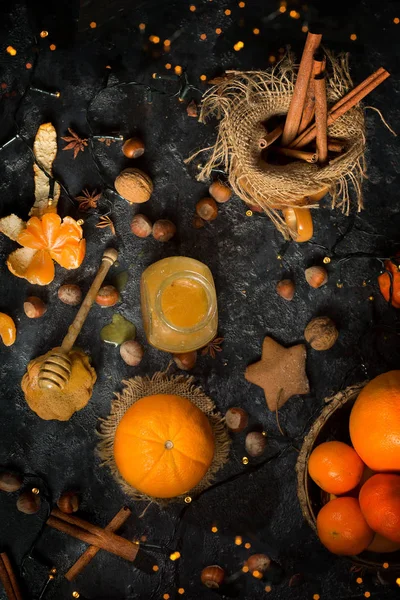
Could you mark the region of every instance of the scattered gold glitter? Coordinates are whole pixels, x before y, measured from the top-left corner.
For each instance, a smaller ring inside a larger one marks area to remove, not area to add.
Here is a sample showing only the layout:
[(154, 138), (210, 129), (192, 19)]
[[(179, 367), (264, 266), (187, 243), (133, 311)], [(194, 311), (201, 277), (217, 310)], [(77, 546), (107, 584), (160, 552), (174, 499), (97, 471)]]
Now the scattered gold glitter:
[(31, 488), (33, 489), (31, 490), (33, 494), (38, 495), (40, 494), (40, 490), (36, 487), (33, 487), (35, 488)]
[[(370, 295), (368, 299), (371, 301), (375, 300), (374, 299), (374, 296)], [(388, 563), (383, 563), (386, 564)], [(388, 567), (383, 567), (386, 568)]]
[(393, 19), (393, 23), (395, 24), (399, 24), (400, 22), (400, 18), (396, 17)]
[(277, 256), (278, 261), (279, 260), (283, 259), (282, 258), (282, 257), (279, 253)]
[(190, 504), (192, 502), (192, 498), (190, 496), (186, 496), (188, 497), (185, 497), (184, 501), (186, 502), (184, 503)]
[(207, 39), (207, 35), (204, 33), (203, 32), (200, 36), (201, 41), (202, 40), (206, 40)]
[(257, 579), (262, 579), (263, 575), (262, 573), (257, 570), (254, 570), (252, 573), (253, 577), (255, 577)]
[(178, 590), (178, 594), (183, 595), (185, 591), (184, 588), (179, 588)]
[(325, 264), (329, 264), (331, 262), (331, 258), (327, 256), (326, 255), (323, 259), (323, 263)]
[(174, 561), (180, 558), (181, 555), (180, 552), (176, 551), (174, 552), (170, 555), (170, 559), (173, 561)]
[(196, 10), (196, 6), (194, 5), (190, 5), (190, 6), (189, 8), (191, 12), (195, 12)]
[(216, 28), (215, 32), (218, 36), (219, 35), (222, 33), (222, 29), (220, 28)]
[(6, 49), (7, 53), (11, 55), (11, 56), (15, 56), (17, 53), (16, 49), (14, 47), (10, 46), (9, 45)]
[(388, 569), (389, 567), (389, 563), (385, 562), (384, 562), (382, 566), (383, 566), (384, 569)]
[(214, 533), (218, 532), (218, 528), (216, 526), (212, 526), (211, 529), (212, 532)]
[(77, 225), (82, 226), (84, 222), (84, 221), (83, 219), (79, 219), (77, 222)]
[(169, 47), (171, 45), (171, 41), (169, 39), (165, 39), (167, 40), (164, 40), (163, 44), (165, 45), (163, 46)]
[(200, 79), (201, 81), (205, 81), (207, 80), (207, 76), (205, 74), (201, 74), (203, 75), (200, 75)]
[(248, 456), (247, 458), (246, 456), (242, 458), (242, 463), (245, 465), (247, 465), (249, 462)]
[(52, 51), (56, 50), (56, 46), (55, 44), (51, 44), (49, 47), (51, 51)]
[(302, 32), (306, 33), (307, 31), (308, 33), (308, 27), (307, 25), (303, 25), (302, 28)]
[(49, 31), (44, 30), (40, 32), (40, 37), (43, 38), (47, 37), (49, 33), (47, 32)]
[(253, 34), (255, 35), (259, 35), (260, 33), (260, 29), (258, 28), (254, 28), (253, 30)]
[(251, 548), (251, 544), (247, 542), (246, 544), (245, 542), (245, 547), (246, 549), (250, 549)]
[(183, 70), (181, 66), (180, 65), (176, 65), (178, 66), (175, 66), (174, 70), (177, 75), (181, 75)]
[(146, 24), (144, 23), (140, 23), (139, 25), (139, 29), (140, 31), (144, 31), (146, 28)]
[(353, 41), (357, 40), (357, 35), (354, 33), (350, 35), (350, 39)]
[(338, 288), (343, 288), (343, 283), (339, 282), (337, 282), (336, 285)]
[(239, 8), (243, 8), (245, 7), (245, 3), (244, 1), (240, 1), (238, 4)]
[(229, 9), (226, 9), (224, 12), (226, 13), (224, 14), (228, 16), (231, 15), (231, 10)]
[(365, 287), (367, 286), (367, 282), (365, 280), (362, 282), (362, 286)]
[(239, 51), (244, 47), (244, 43), (242, 41), (238, 41), (233, 47), (235, 51)]
[(53, 575), (57, 573), (57, 570), (54, 566), (52, 569), (51, 567), (50, 574), (54, 574)]
[(358, 584), (361, 584), (363, 581), (364, 580), (360, 577), (359, 576), (356, 580), (357, 585)]
[(158, 565), (153, 565), (152, 570), (155, 572), (157, 572), (159, 569)]
[(242, 543), (242, 537), (240, 536), (236, 536), (235, 539), (235, 545), (241, 545)]
[(172, 66), (171, 63), (166, 63), (165, 66), (166, 69), (169, 70), (173, 67)]
[(247, 573), (249, 571), (249, 567), (246, 565), (242, 567), (242, 572)]
[(95, 28), (97, 27), (97, 23), (93, 21), (90, 23), (90, 28), (94, 29)]
[(249, 217), (253, 215), (253, 211), (251, 210), (247, 210), (246, 212), (246, 216), (247, 216)]
[(32, 64), (28, 62), (27, 64), (26, 62), (26, 69), (31, 69), (32, 68)]
[(269, 585), (268, 584), (265, 588), (265, 591), (268, 593), (272, 591), (272, 587)]
[(300, 13), (298, 11), (292, 10), (291, 10), (289, 14), (290, 17), (295, 19), (299, 19), (300, 17)]

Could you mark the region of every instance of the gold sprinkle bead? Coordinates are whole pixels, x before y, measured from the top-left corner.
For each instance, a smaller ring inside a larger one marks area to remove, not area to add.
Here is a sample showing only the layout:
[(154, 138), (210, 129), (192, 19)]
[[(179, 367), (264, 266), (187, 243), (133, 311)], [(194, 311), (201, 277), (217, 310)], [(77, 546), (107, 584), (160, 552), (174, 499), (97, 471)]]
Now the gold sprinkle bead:
[(53, 567), (50, 571), (50, 574), (54, 574), (53, 575), (57, 573), (57, 568)]
[(212, 532), (214, 533), (218, 532), (218, 528), (215, 526), (214, 525), (211, 529)]
[[(374, 299), (374, 296), (371, 295), (371, 297), (370, 295), (368, 299), (371, 301), (375, 300)], [(387, 564), (386, 562), (385, 564)]]
[(186, 496), (188, 497), (185, 497), (184, 501), (186, 504), (190, 504), (192, 502), (192, 498), (190, 496)]
[(249, 567), (246, 565), (245, 564), (242, 568), (242, 572), (246, 573), (249, 572)]
[(282, 258), (282, 257), (279, 253), (277, 256), (278, 261), (279, 260), (283, 259)]
[(40, 32), (40, 37), (42, 38), (46, 38), (49, 34), (49, 32), (45, 30), (44, 30)]
[(388, 569), (389, 567), (389, 563), (385, 562), (384, 562), (382, 566), (383, 566), (384, 569)]
[(83, 226), (84, 221), (83, 219), (79, 219), (77, 222), (77, 225), (81, 226), (82, 224)]
[(329, 264), (331, 262), (331, 258), (327, 256), (326, 255), (323, 259), (323, 263), (325, 264)]
[(40, 494), (40, 492), (39, 488), (35, 487), (33, 488), (31, 489), (33, 490), (31, 490), (33, 494), (38, 495)]
[(246, 549), (250, 549), (251, 548), (251, 544), (247, 542), (248, 543), (244, 543), (246, 544), (244, 545)]
[(247, 465), (249, 462), (248, 456), (247, 458), (246, 456), (242, 458), (242, 463), (245, 465)]
[(251, 210), (247, 210), (246, 212), (246, 216), (249, 217), (253, 216), (253, 211)]
[(398, 578), (396, 579), (396, 583), (400, 588), (400, 578)]
[(242, 537), (240, 536), (236, 536), (235, 539), (235, 545), (239, 545), (238, 546), (242, 544)]
[(179, 588), (178, 590), (178, 594), (183, 595), (185, 592), (184, 588)]
[(272, 591), (272, 587), (269, 585), (268, 584), (265, 588), (265, 591), (268, 593)]
[(76, 591), (73, 591), (72, 593), (72, 597), (75, 598), (80, 598), (80, 594)]
[(343, 288), (343, 283), (339, 282), (337, 282), (336, 285), (338, 288)]

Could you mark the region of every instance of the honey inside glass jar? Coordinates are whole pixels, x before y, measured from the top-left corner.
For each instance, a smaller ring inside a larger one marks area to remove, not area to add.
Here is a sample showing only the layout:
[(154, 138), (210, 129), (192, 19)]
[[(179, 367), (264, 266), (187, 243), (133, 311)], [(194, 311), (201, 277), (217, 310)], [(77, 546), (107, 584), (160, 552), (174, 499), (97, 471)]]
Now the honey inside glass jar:
[(149, 343), (161, 350), (174, 353), (181, 353), (199, 349), (204, 346), (216, 336), (218, 323), (217, 302), (214, 281), (210, 270), (206, 265), (194, 259), (186, 257), (170, 257), (154, 263), (143, 272), (141, 280), (141, 304), (144, 327)]

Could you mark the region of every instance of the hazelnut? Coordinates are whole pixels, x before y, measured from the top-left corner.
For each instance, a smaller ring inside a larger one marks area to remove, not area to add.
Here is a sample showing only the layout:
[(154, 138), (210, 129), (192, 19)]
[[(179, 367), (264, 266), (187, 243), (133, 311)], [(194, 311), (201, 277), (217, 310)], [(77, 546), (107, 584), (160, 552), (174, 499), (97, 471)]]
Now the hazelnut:
[(286, 300), (291, 301), (293, 298), (295, 291), (295, 286), (294, 282), (289, 279), (285, 279), (280, 281), (279, 281), (276, 286), (276, 290), (279, 296), (280, 296)]
[(21, 476), (17, 474), (8, 472), (4, 472), (0, 474), (0, 490), (6, 492), (10, 493), (19, 490), (22, 485), (23, 481)]
[(328, 274), (324, 267), (318, 266), (313, 266), (305, 270), (305, 277), (309, 285), (314, 288), (318, 288), (327, 283), (328, 279)]
[(195, 100), (191, 100), (191, 101), (187, 106), (186, 110), (189, 117), (197, 117), (198, 115), (198, 111), (197, 104)]
[(205, 221), (200, 217), (196, 215), (193, 219), (192, 224), (195, 229), (199, 229), (204, 227), (205, 225)]
[(125, 363), (131, 366), (138, 366), (142, 359), (144, 354), (144, 350), (140, 343), (134, 340), (128, 340), (123, 343), (120, 347), (120, 354)]
[(306, 340), (311, 346), (315, 350), (321, 351), (330, 349), (335, 343), (339, 334), (334, 322), (328, 317), (318, 317), (311, 320), (308, 324), (304, 332), (304, 336)]
[(152, 224), (149, 218), (142, 214), (136, 214), (133, 219), (131, 223), (131, 230), (134, 235), (141, 238), (145, 238), (149, 236), (152, 232)]
[(137, 158), (143, 155), (145, 151), (145, 147), (143, 141), (138, 138), (131, 138), (126, 140), (122, 147), (122, 151), (124, 155), (128, 158)]
[(228, 428), (233, 432), (241, 432), (247, 427), (248, 423), (248, 415), (246, 411), (239, 407), (232, 407), (227, 410), (225, 417), (225, 421)]
[(61, 286), (58, 290), (58, 296), (61, 301), (67, 305), (76, 306), (80, 304), (82, 299), (82, 292), (79, 286), (74, 284), (66, 284)]
[(258, 205), (249, 205), (250, 210), (254, 211), (252, 212), (256, 212), (260, 213), (264, 212), (262, 208)]
[(197, 352), (195, 351), (185, 353), (177, 354), (173, 354), (173, 358), (177, 366), (182, 370), (186, 371), (191, 369), (195, 366), (197, 359)]
[(77, 512), (79, 508), (80, 504), (80, 500), (78, 495), (74, 492), (64, 492), (57, 501), (57, 505), (60, 510), (64, 513), (69, 514)]
[(247, 434), (246, 438), (245, 443), (246, 452), (252, 457), (257, 457), (261, 456), (264, 452), (266, 445), (266, 437), (261, 432), (255, 431)]
[(217, 218), (218, 212), (218, 206), (213, 198), (204, 198), (196, 204), (196, 211), (197, 215), (206, 221), (211, 221)]
[(23, 308), (25, 313), (27, 317), (34, 319), (34, 318), (38, 318), (44, 315), (47, 310), (45, 303), (39, 298), (34, 296), (30, 296), (25, 300)]
[(39, 511), (41, 504), (41, 500), (39, 494), (34, 494), (31, 490), (26, 490), (19, 495), (16, 505), (18, 510), (23, 513), (28, 514), (33, 514)]
[(101, 287), (95, 299), (96, 303), (102, 307), (110, 307), (115, 305), (120, 299), (120, 294), (114, 286), (110, 285), (106, 285)]
[(223, 183), (217, 180), (210, 185), (209, 190), (210, 195), (219, 203), (225, 203), (231, 198), (232, 194), (232, 190), (227, 186)]
[(246, 564), (249, 570), (252, 574), (256, 571), (262, 575), (268, 570), (271, 564), (271, 559), (267, 555), (263, 554), (253, 554), (247, 559)]
[(225, 578), (225, 571), (220, 566), (216, 565), (212, 565), (203, 569), (201, 573), (201, 582), (207, 587), (211, 589), (218, 589), (222, 584)]
[(119, 195), (130, 203), (143, 203), (148, 201), (153, 191), (153, 184), (149, 176), (142, 171), (136, 168), (127, 168), (118, 175), (115, 181), (115, 188)]
[(153, 231), (152, 229), (153, 236), (156, 240), (162, 242), (166, 242), (170, 240), (174, 236), (176, 232), (176, 226), (170, 221), (166, 219), (160, 219), (155, 222), (153, 226)]

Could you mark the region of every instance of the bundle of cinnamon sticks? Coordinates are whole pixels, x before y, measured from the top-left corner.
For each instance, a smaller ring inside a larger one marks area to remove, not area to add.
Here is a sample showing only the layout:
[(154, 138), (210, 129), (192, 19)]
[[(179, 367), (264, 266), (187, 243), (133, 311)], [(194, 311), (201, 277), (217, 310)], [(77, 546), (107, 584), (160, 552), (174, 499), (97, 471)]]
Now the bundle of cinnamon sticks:
[(5, 592), (7, 600), (22, 600), (22, 595), (18, 584), (17, 579), (8, 556), (4, 551), (0, 555), (0, 580)]
[[(317, 163), (323, 166), (329, 162), (329, 153), (342, 153), (345, 149), (345, 145), (342, 140), (328, 138), (328, 127), (358, 103), (381, 83), (390, 76), (389, 72), (381, 67), (332, 106), (328, 109), (327, 103), (325, 66), (327, 61), (320, 47), (322, 35), (308, 32), (307, 38), (300, 64), (291, 102), (284, 125), (280, 125), (258, 142), (261, 149), (269, 148), (279, 155), (299, 160), (304, 160), (311, 163)], [(280, 139), (279, 145), (272, 145)]]

